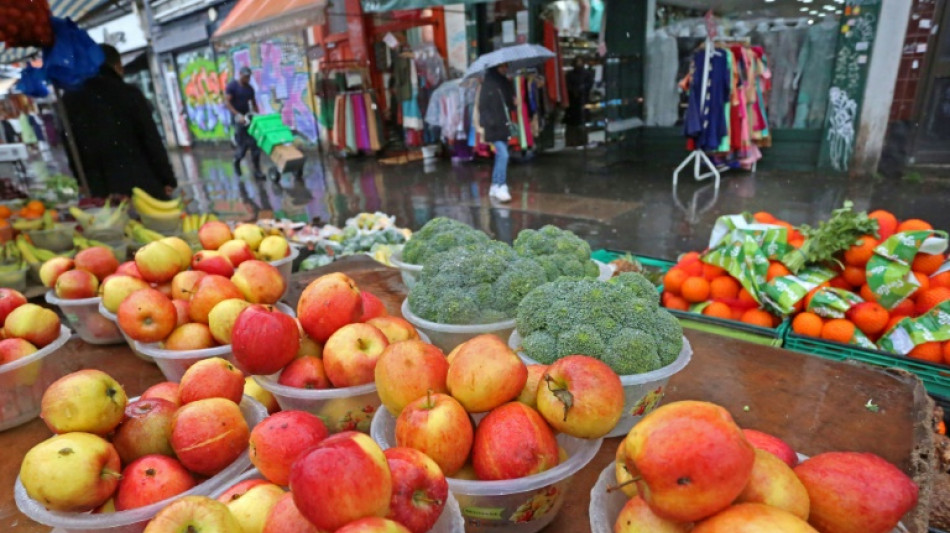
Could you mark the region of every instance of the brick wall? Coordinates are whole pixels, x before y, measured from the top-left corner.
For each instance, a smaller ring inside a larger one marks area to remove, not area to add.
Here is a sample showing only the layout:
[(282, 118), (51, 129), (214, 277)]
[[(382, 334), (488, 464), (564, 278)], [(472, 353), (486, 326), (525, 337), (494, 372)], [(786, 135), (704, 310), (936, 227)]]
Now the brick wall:
[(932, 33), (937, 23), (935, 19), (938, 0), (914, 0), (908, 26), (890, 114), (890, 121), (906, 121), (914, 119), (914, 114), (918, 88), (923, 75), (927, 54), (936, 44), (936, 36)]

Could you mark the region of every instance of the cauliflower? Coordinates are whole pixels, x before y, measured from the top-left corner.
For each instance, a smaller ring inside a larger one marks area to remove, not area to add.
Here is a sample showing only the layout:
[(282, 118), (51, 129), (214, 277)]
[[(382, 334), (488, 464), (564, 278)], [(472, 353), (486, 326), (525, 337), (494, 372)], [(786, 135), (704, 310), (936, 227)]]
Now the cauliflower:
[(563, 276), (578, 277), (597, 277), (599, 273), (599, 267), (590, 259), (591, 251), (588, 243), (570, 231), (560, 229), (552, 225), (546, 225), (539, 230), (527, 229), (520, 232), (513, 244), (515, 250), (519, 255), (533, 259), (539, 263), (545, 270), (548, 281), (553, 281)]
[(461, 222), (443, 217), (438, 217), (427, 222), (406, 244), (403, 250), (402, 260), (407, 263), (414, 264), (423, 264), (429, 258), (438, 253), (447, 251), (460, 246), (487, 243), (490, 239), (488, 235)]

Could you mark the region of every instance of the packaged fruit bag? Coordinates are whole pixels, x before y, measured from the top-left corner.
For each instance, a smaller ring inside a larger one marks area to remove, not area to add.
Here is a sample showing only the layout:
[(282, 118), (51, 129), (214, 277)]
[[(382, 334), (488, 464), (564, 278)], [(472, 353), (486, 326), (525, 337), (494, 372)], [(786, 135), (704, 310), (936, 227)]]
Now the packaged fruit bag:
[(923, 230), (921, 231), (907, 231), (895, 234), (873, 249), (873, 255), (868, 261), (866, 269), (867, 284), (878, 302), (888, 309), (892, 309), (919, 289), (922, 284), (914, 273), (913, 266), (919, 254), (937, 255), (946, 251), (948, 244), (947, 233), (942, 231)]

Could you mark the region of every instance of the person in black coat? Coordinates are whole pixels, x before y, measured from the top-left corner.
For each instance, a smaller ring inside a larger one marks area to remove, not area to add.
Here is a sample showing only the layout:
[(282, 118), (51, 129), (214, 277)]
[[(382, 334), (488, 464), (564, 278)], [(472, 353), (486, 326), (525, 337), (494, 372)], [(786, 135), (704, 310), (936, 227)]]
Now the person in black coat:
[(479, 122), (484, 132), (485, 141), (491, 143), (495, 149), (495, 158), (490, 196), (504, 202), (509, 202), (511, 198), (507, 185), (507, 167), (509, 158), (508, 147), (508, 141), (510, 137), (511, 110), (515, 109), (514, 97), (515, 93), (513, 83), (506, 77), (508, 66), (504, 64), (489, 69), (486, 73), (479, 95), (478, 104)]
[(110, 45), (101, 44), (105, 59), (98, 75), (87, 80), (78, 90), (67, 92), (63, 100), (91, 195), (98, 197), (113, 195), (130, 196), (133, 187), (139, 187), (156, 198), (167, 199), (177, 184), (166, 150), (153, 119), (148, 102), (139, 89), (123, 81), (121, 59), (118, 51)]

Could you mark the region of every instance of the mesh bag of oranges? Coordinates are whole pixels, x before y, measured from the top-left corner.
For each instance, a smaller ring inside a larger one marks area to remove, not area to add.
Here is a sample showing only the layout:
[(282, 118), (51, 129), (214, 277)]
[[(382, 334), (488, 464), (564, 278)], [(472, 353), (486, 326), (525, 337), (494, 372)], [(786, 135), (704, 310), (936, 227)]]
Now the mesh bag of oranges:
[(50, 23), (51, 11), (47, 0), (6, 0), (0, 3), (0, 20), (5, 22), (0, 28), (0, 42), (5, 42), (8, 47), (48, 46), (53, 43), (53, 32)]

